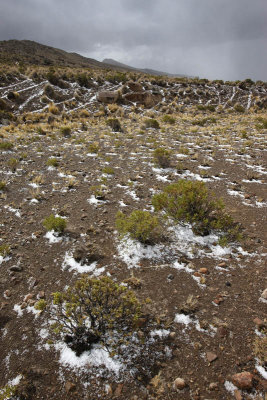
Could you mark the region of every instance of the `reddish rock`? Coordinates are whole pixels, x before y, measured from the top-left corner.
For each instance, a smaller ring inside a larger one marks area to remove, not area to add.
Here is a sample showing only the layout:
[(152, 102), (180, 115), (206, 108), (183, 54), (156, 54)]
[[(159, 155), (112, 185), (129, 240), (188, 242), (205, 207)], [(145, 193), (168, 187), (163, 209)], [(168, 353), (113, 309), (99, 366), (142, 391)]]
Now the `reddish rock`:
[(208, 362), (210, 363), (216, 360), (218, 357), (215, 353), (211, 352), (207, 352), (206, 355)]
[(27, 294), (24, 298), (23, 301), (23, 302), (27, 302), (34, 297), (34, 294), (32, 293)]
[(264, 328), (266, 325), (260, 318), (256, 317), (253, 321), (257, 327), (259, 329)]
[(75, 390), (76, 386), (75, 384), (69, 381), (67, 381), (65, 385), (65, 389), (67, 393), (72, 392)]
[(235, 390), (234, 393), (235, 399), (238, 400), (243, 400), (242, 395), (242, 394), (239, 390)]
[(131, 91), (136, 92), (142, 92), (143, 90), (143, 88), (141, 84), (137, 82), (131, 81), (127, 83), (128, 86)]
[(115, 397), (119, 397), (121, 395), (123, 387), (123, 385), (121, 382), (116, 388), (114, 394)]
[(102, 91), (97, 94), (97, 99), (99, 102), (108, 103), (115, 103), (118, 99), (119, 95), (118, 92), (112, 91)]
[(209, 272), (207, 268), (203, 267), (199, 269), (199, 273), (204, 274), (208, 274)]
[(232, 381), (235, 386), (242, 390), (247, 390), (252, 389), (253, 385), (253, 376), (250, 372), (244, 371), (240, 373), (238, 373), (232, 376)]
[(180, 378), (176, 378), (173, 384), (174, 389), (182, 390), (183, 389), (186, 387), (186, 383), (184, 379)]

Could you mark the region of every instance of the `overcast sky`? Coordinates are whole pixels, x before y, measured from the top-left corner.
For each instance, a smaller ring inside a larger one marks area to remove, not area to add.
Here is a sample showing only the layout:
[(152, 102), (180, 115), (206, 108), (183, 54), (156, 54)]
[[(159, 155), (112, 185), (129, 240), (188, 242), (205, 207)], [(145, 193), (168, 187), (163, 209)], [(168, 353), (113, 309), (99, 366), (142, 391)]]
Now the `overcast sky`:
[(17, 39), (28, 39), (97, 59), (101, 61), (105, 58), (113, 58), (121, 62), (138, 67), (147, 67), (174, 73), (181, 73), (216, 79), (234, 80), (247, 78), (267, 80), (267, 0), (0, 0), (0, 40)]

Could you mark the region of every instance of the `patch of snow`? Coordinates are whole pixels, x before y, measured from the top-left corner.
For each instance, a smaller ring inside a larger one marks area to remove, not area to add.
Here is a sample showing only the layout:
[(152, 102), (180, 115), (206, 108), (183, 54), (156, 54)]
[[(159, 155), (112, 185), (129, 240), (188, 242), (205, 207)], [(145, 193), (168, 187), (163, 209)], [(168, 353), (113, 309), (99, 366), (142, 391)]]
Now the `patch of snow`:
[(127, 264), (128, 268), (139, 267), (139, 263), (141, 259), (145, 258), (146, 259), (153, 259), (157, 260), (161, 259), (162, 255), (163, 245), (145, 245), (139, 242), (128, 237), (126, 237), (120, 241), (117, 247), (118, 251), (118, 256)]
[(58, 236), (58, 234), (52, 230), (46, 233), (44, 237), (49, 240), (49, 243), (58, 243), (58, 242), (62, 241), (62, 237)]
[(8, 381), (8, 385), (13, 386), (17, 386), (20, 382), (21, 378), (22, 380), (22, 375), (18, 375), (13, 379)]
[(256, 368), (257, 370), (264, 379), (267, 379), (267, 370), (263, 367), (259, 365), (256, 365)]
[(224, 385), (226, 390), (232, 394), (233, 395), (234, 395), (234, 391), (238, 389), (237, 388), (233, 383), (229, 381), (225, 381)]
[(193, 322), (191, 318), (189, 318), (191, 317), (187, 315), (180, 313), (182, 314), (176, 314), (174, 320), (175, 323), (180, 323), (186, 325), (186, 326)]
[(91, 204), (96, 205), (100, 204), (104, 204), (106, 202), (103, 200), (99, 200), (93, 195), (88, 199), (86, 200)]
[(16, 216), (16, 217), (21, 218), (21, 215), (18, 209), (16, 209), (10, 206), (5, 205), (4, 208), (9, 210), (9, 211), (14, 213)]
[(97, 270), (97, 262), (94, 262), (88, 265), (82, 265), (74, 259), (72, 255), (67, 252), (64, 259), (62, 266), (63, 270), (68, 266), (69, 268), (70, 266), (69, 271), (75, 271), (79, 273), (92, 273), (93, 276), (98, 276), (102, 274), (105, 270), (105, 267), (99, 268)]
[(170, 330), (162, 329), (157, 329), (155, 330), (154, 330), (150, 332), (150, 336), (153, 337), (157, 336), (161, 338), (168, 337), (170, 333)]
[(102, 366), (106, 369), (118, 375), (121, 370), (124, 369), (124, 365), (115, 359), (110, 357), (108, 351), (102, 348), (98, 345), (93, 346), (91, 351), (84, 352), (78, 357), (67, 345), (63, 343), (56, 344), (56, 349), (60, 351), (60, 355), (59, 362), (62, 366), (69, 367), (73, 369), (77, 369), (88, 370), (88, 367), (93, 366), (98, 367)]
[(17, 312), (17, 313), (20, 318), (23, 314), (23, 310), (20, 308), (22, 307), (17, 304), (15, 304), (13, 308), (13, 310)]

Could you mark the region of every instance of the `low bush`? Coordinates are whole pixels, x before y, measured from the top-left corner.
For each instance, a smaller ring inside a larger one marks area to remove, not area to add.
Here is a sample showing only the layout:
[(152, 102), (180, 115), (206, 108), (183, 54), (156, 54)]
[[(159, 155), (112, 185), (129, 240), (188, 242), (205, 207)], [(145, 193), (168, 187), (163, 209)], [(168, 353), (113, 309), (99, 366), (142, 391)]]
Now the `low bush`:
[(171, 161), (171, 151), (164, 148), (158, 148), (154, 150), (153, 155), (155, 164), (162, 168), (166, 168), (170, 167)]
[(243, 113), (245, 112), (245, 108), (241, 105), (242, 104), (236, 103), (234, 107), (234, 109), (236, 112)]
[(71, 135), (71, 127), (67, 126), (64, 126), (60, 128), (60, 133), (65, 137), (70, 137)]
[(4, 191), (6, 188), (6, 182), (4, 181), (0, 181), (0, 191)]
[(165, 187), (162, 193), (153, 196), (152, 203), (156, 211), (165, 211), (167, 216), (173, 218), (176, 222), (185, 223), (190, 223), (194, 232), (201, 235), (208, 235), (214, 230), (223, 234), (219, 242), (224, 245), (229, 241), (241, 240), (241, 230), (240, 225), (234, 222), (231, 216), (227, 215), (224, 211), (224, 205), (221, 199), (217, 199), (211, 194), (209, 194), (208, 190), (203, 182), (195, 181), (190, 181), (181, 179), (176, 183), (171, 184)]
[[(52, 333), (58, 338), (64, 341), (79, 356), (83, 351), (90, 350), (93, 344), (100, 342), (111, 348), (116, 345), (116, 335), (120, 335), (121, 341), (125, 341), (137, 327), (138, 320), (141, 315), (141, 305), (132, 291), (114, 282), (109, 277), (102, 277), (98, 279), (93, 279), (85, 275), (75, 283), (74, 287), (69, 287), (65, 292), (57, 292), (53, 294), (53, 302), (49, 304), (42, 300), (36, 304), (36, 309), (47, 311), (49, 320), (54, 322), (51, 326)], [(115, 337), (113, 337), (113, 331), (117, 331)]]
[(1, 141), (0, 144), (0, 150), (11, 150), (13, 147), (13, 143), (6, 141)]
[(173, 117), (169, 115), (165, 115), (162, 119), (163, 122), (167, 123), (172, 125), (175, 124), (176, 121), (174, 117), (173, 119)]
[(4, 257), (4, 258), (8, 256), (10, 253), (11, 252), (10, 245), (6, 244), (2, 244), (1, 246), (0, 244), (0, 256)]
[(145, 123), (145, 127), (147, 128), (151, 128), (158, 129), (160, 128), (160, 126), (157, 120), (152, 118), (148, 118), (150, 119), (146, 119), (144, 123)]
[(52, 213), (50, 216), (46, 217), (43, 221), (43, 225), (47, 230), (48, 231), (54, 230), (54, 231), (59, 233), (63, 233), (66, 227), (66, 221), (64, 218), (60, 217), (55, 217)]
[(159, 240), (161, 236), (161, 227), (158, 218), (147, 211), (135, 210), (128, 216), (121, 212), (117, 212), (116, 223), (116, 227), (120, 234), (124, 236), (128, 234), (131, 238), (139, 241), (142, 243), (148, 243), (152, 244)]
[(111, 118), (106, 121), (106, 124), (111, 127), (114, 132), (122, 132), (123, 130), (121, 126), (120, 121), (116, 118)]
[(266, 329), (262, 332), (262, 336), (256, 337), (255, 341), (254, 342), (254, 353), (262, 365), (267, 366), (267, 331)]
[(10, 158), (7, 163), (8, 167), (10, 168), (12, 172), (15, 172), (17, 168), (19, 161), (15, 158)]
[(60, 164), (59, 163), (57, 159), (55, 158), (49, 158), (46, 163), (47, 166), (56, 167)]

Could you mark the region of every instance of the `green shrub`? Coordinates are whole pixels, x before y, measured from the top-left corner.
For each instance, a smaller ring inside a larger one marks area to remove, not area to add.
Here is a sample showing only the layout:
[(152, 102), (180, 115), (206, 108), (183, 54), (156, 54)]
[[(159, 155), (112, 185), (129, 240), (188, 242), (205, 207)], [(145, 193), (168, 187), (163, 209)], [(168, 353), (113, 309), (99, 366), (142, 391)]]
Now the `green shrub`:
[(6, 182), (4, 181), (0, 181), (0, 191), (2, 191), (6, 189)]
[(212, 195), (210, 195), (204, 183), (197, 181), (189, 181), (181, 179), (176, 183), (166, 186), (162, 193), (153, 196), (152, 203), (156, 211), (164, 210), (168, 216), (172, 218), (177, 222), (186, 223), (190, 223), (194, 232), (201, 235), (207, 235), (213, 231), (224, 233), (221, 243), (225, 245), (229, 241), (239, 240), (241, 236), (240, 226), (233, 221), (232, 217), (224, 213), (224, 205), (221, 199), (217, 199)]
[(19, 161), (15, 158), (10, 158), (7, 163), (8, 167), (10, 168), (12, 172), (15, 172), (17, 168)]
[(2, 244), (1, 246), (0, 244), (0, 256), (4, 257), (4, 258), (8, 256), (11, 252), (10, 245), (6, 244)]
[(0, 144), (0, 150), (11, 150), (13, 147), (13, 143), (6, 141), (1, 141)]
[(7, 385), (2, 388), (0, 388), (0, 400), (6, 400), (13, 399), (16, 392), (15, 387), (13, 386)]
[(111, 127), (113, 131), (117, 132), (121, 132), (123, 131), (119, 120), (116, 118), (111, 118), (106, 121), (106, 124)]
[(52, 213), (50, 216), (46, 217), (43, 221), (43, 225), (47, 230), (48, 231), (55, 230), (53, 231), (61, 233), (65, 230), (66, 226), (66, 221), (64, 218), (60, 217), (55, 217)]
[(146, 128), (150, 128), (159, 129), (160, 127), (160, 126), (157, 120), (152, 118), (148, 118), (150, 119), (146, 119), (144, 123), (145, 123)]
[(59, 163), (57, 159), (55, 158), (49, 158), (46, 163), (47, 166), (58, 167)]
[(236, 112), (243, 113), (245, 112), (245, 108), (241, 105), (242, 104), (236, 103), (234, 107), (234, 109)]
[(96, 154), (98, 153), (100, 147), (98, 143), (96, 142), (91, 143), (88, 147), (88, 149), (89, 153)]
[[(53, 294), (53, 303), (46, 306), (46, 310), (49, 320), (54, 322), (51, 326), (52, 333), (57, 337), (64, 340), (71, 349), (79, 356), (83, 351), (90, 350), (93, 344), (101, 341), (108, 347), (114, 347), (116, 340), (111, 336), (115, 330), (117, 334), (121, 334), (121, 340), (126, 341), (127, 336), (131, 335), (137, 327), (137, 323), (141, 313), (141, 306), (134, 293), (125, 287), (113, 282), (109, 277), (102, 277), (98, 279), (93, 279), (85, 275), (75, 283), (74, 287), (69, 287), (65, 292), (57, 292)], [(44, 309), (43, 301), (40, 307), (37, 302), (36, 309)]]
[(163, 122), (167, 123), (172, 125), (175, 124), (176, 121), (175, 118), (174, 118), (169, 115), (165, 115), (162, 119)]
[(153, 151), (154, 161), (156, 164), (157, 165), (162, 168), (166, 168), (170, 167), (171, 159), (171, 151), (168, 150), (164, 148), (158, 148)]
[(127, 75), (125, 73), (119, 72), (114, 72), (116, 73), (111, 73), (106, 76), (106, 80), (110, 82), (115, 84), (120, 83), (125, 83), (127, 80)]
[(108, 166), (107, 166), (103, 168), (102, 171), (102, 172), (106, 174), (113, 175), (115, 172), (113, 168)]
[(161, 235), (161, 229), (160, 224), (158, 218), (147, 211), (135, 210), (128, 216), (121, 212), (118, 212), (116, 218), (116, 227), (121, 235), (125, 236), (125, 235), (129, 234), (131, 238), (139, 241), (142, 243), (154, 243), (160, 239)]
[(71, 128), (69, 126), (65, 126), (60, 128), (60, 133), (65, 137), (70, 137), (71, 135)]

